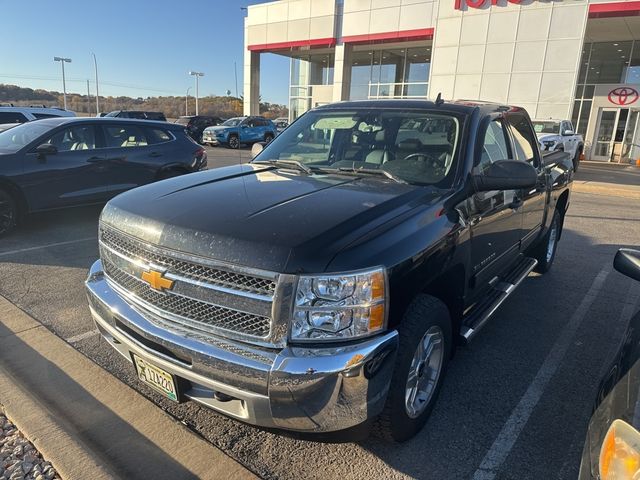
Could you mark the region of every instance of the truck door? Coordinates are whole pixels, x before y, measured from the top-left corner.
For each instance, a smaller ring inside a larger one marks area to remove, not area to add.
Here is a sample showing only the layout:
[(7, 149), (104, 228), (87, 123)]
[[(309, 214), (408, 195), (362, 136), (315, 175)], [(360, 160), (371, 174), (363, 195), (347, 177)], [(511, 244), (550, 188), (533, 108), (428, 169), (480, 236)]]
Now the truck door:
[[(522, 222), (522, 214), (518, 204), (519, 200), (515, 190), (499, 190), (473, 194), (469, 200), (469, 221), (471, 228), (471, 266), (476, 285), (480, 290), (497, 275), (504, 271), (518, 257)], [(498, 117), (487, 121), (483, 132), (481, 127), (481, 148), (476, 154), (474, 173), (480, 175), (495, 161), (513, 158), (506, 122)]]
[(547, 199), (547, 174), (542, 164), (537, 141), (532, 127), (526, 115), (522, 112), (508, 114), (508, 120), (513, 141), (515, 159), (531, 164), (537, 170), (538, 178), (536, 186), (531, 189), (520, 191), (516, 194), (520, 200), (523, 221), (521, 239), (522, 239), (521, 250), (526, 249), (536, 238), (542, 227)]

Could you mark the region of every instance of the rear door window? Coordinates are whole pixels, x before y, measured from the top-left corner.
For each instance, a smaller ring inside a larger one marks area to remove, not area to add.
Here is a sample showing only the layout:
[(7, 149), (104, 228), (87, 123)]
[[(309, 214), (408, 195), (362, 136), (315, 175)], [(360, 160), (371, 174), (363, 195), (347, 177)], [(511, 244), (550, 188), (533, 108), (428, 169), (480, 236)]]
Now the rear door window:
[(144, 130), (146, 137), (147, 141), (149, 145), (163, 143), (171, 141), (173, 138), (169, 132), (163, 129), (155, 128), (145, 128)]
[(134, 125), (115, 125), (104, 127), (104, 131), (106, 146), (109, 148), (127, 148), (148, 146), (149, 142), (147, 136), (144, 131), (144, 129)]

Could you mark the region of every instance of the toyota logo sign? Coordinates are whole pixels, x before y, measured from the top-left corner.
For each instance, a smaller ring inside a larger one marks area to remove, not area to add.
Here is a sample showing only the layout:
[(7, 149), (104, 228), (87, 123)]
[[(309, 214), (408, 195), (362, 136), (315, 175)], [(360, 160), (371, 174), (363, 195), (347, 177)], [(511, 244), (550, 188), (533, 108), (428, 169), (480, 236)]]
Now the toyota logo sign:
[(609, 92), (608, 97), (609, 101), (614, 104), (623, 106), (632, 104), (636, 102), (640, 96), (637, 90), (633, 88), (629, 87), (619, 87), (614, 89)]

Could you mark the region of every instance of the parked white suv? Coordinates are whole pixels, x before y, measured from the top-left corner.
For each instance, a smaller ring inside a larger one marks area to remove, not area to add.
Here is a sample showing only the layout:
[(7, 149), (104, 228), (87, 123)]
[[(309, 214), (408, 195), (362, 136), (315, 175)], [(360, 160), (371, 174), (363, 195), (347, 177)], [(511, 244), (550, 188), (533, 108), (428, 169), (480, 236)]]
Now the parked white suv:
[(572, 122), (568, 120), (547, 119), (533, 120), (532, 121), (542, 151), (563, 151), (569, 153), (573, 161), (575, 171), (577, 171), (581, 156), (584, 150), (584, 142), (583, 137), (575, 132)]
[(37, 107), (33, 106), (28, 107), (12, 106), (0, 106), (0, 125), (13, 124), (18, 124), (40, 119), (58, 117), (76, 117), (75, 113), (64, 109), (53, 107), (47, 107), (41, 106)]

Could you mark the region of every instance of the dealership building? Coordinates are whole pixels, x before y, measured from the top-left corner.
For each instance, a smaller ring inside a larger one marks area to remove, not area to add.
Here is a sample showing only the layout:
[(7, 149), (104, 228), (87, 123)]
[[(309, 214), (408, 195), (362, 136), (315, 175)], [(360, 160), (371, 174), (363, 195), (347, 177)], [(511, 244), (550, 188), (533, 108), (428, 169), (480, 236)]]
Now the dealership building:
[(245, 21), (244, 91), (246, 114), (257, 114), (259, 109), (261, 54), (270, 53), (290, 57), (289, 109), (292, 119), (317, 105), (344, 100), (391, 98), (435, 98), (439, 92), (446, 99), (477, 99), (518, 105), (526, 108), (533, 118), (571, 119), (576, 129), (585, 139), (587, 157), (593, 160), (626, 162), (640, 158), (640, 88), (640, 1), (532, 0), (279, 0), (250, 6)]

